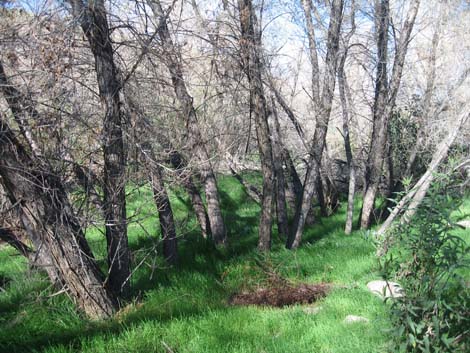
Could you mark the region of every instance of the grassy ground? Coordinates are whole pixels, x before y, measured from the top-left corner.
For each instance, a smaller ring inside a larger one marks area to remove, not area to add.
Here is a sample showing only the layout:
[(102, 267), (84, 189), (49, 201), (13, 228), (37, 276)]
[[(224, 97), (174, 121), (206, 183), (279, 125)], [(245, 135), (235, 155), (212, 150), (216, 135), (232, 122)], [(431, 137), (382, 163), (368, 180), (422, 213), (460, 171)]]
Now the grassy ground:
[[(25, 261), (11, 249), (5, 247), (0, 253), (0, 287), (4, 288), (0, 295), (0, 352), (7, 352), (230, 352), (345, 352), (387, 352), (389, 338), (386, 331), (389, 326), (387, 306), (365, 289), (367, 281), (378, 278), (373, 246), (361, 231), (346, 237), (342, 231), (345, 215), (343, 209), (333, 216), (306, 230), (302, 246), (297, 252), (287, 251), (275, 233), (272, 253), (265, 257), (256, 252), (257, 224), (259, 207), (248, 199), (236, 181), (229, 177), (221, 177), (220, 183), (225, 219), (229, 229), (230, 248), (220, 252), (200, 237), (195, 219), (187, 216), (189, 204), (186, 196), (177, 189), (171, 196), (181, 236), (180, 244), (181, 264), (176, 268), (167, 268), (161, 260), (158, 240), (159, 230), (151, 195), (145, 187), (133, 190), (128, 199), (129, 214), (133, 222), (129, 227), (129, 238), (136, 268), (133, 280), (134, 299), (112, 320), (100, 323), (87, 321), (75, 311), (73, 305), (65, 295), (54, 293), (44, 278), (27, 270)], [(304, 313), (305, 305), (282, 308), (233, 307), (226, 304), (230, 295), (237, 291), (266, 283), (266, 275), (260, 264), (295, 282), (332, 282), (335, 288), (327, 297), (315, 304), (322, 309), (316, 314)], [(86, 235), (104, 267), (105, 241), (100, 229), (89, 229)], [(370, 319), (369, 323), (344, 324), (345, 315), (359, 315)], [(470, 210), (469, 202), (464, 206)]]

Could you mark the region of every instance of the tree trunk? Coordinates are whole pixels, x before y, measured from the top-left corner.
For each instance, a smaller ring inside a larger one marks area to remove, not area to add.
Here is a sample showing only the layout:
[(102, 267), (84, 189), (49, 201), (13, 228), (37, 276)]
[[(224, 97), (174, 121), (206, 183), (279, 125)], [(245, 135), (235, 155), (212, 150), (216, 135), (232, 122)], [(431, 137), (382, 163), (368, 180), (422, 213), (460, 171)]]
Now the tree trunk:
[(168, 195), (164, 185), (161, 167), (155, 166), (150, 173), (151, 183), (153, 191), (155, 203), (158, 211), (163, 243), (163, 254), (166, 261), (170, 264), (176, 264), (178, 261), (178, 254), (176, 230), (174, 220), (173, 213)]
[(34, 252), (34, 250), (30, 248), (27, 244), (23, 243), (20, 239), (15, 233), (8, 229), (0, 227), (0, 240), (5, 242), (15, 249), (22, 255), (29, 259), (29, 258)]
[(261, 38), (259, 33), (255, 29), (256, 18), (253, 8), (251, 0), (238, 0), (242, 37), (240, 41), (243, 60), (243, 65), (250, 84), (250, 93), (253, 98), (253, 104), (257, 136), (263, 176), (263, 193), (261, 215), (259, 226), (259, 237), (258, 248), (262, 251), (268, 251), (271, 247), (272, 217), (272, 213), (274, 193), (274, 175), (272, 143), (270, 138), (269, 119), (270, 112), (268, 112), (266, 99), (264, 93), (262, 77), (262, 73), (263, 69), (260, 56), (261, 46)]
[(186, 166), (183, 156), (177, 151), (174, 150), (170, 152), (170, 162), (180, 178), (184, 187), (188, 193), (190, 197), (192, 206), (199, 224), (203, 238), (207, 239), (211, 233), (210, 222), (209, 217), (206, 211), (203, 200), (199, 191), (194, 182), (192, 174), (187, 174), (184, 170)]
[(287, 185), (287, 193), (286, 197), (292, 212), (295, 212), (297, 206), (301, 200), (303, 186), (297, 172), (293, 161), (288, 150), (284, 147), (282, 153), (285, 166), (287, 173), (286, 183)]
[[(355, 166), (354, 164), (350, 136), (349, 125), (351, 104), (351, 98), (344, 68), (347, 55), (347, 50), (346, 47), (339, 63), (338, 70), (338, 84), (342, 109), (342, 122), (344, 145), (349, 173), (348, 190), (348, 197), (345, 228), (345, 234), (351, 234), (353, 225), (354, 205), (354, 201), (356, 182)], [(354, 20), (352, 20), (353, 26), (354, 31)], [(350, 41), (348, 39), (346, 45)]]
[(383, 159), (387, 136), (386, 132), (388, 124), (387, 107), (388, 84), (387, 71), (388, 52), (389, 10), (389, 0), (381, 0), (376, 11), (376, 20), (378, 24), (377, 33), (377, 48), (378, 52), (377, 57), (377, 72), (375, 86), (375, 96), (374, 105), (373, 128), (369, 154), (366, 169), (366, 185), (364, 185), (364, 196), (362, 208), (360, 225), (361, 229), (365, 229), (369, 227), (371, 223), (375, 204), (375, 200), (379, 185), (382, 172)]
[[(161, 166), (157, 163), (153, 149), (149, 141), (145, 141), (137, 144), (141, 152), (143, 162), (147, 169), (155, 203), (159, 217), (161, 231), (163, 244), (163, 255), (166, 261), (171, 265), (175, 265), (178, 261), (178, 251), (176, 230), (172, 208), (170, 202), (166, 188), (165, 188)], [(145, 134), (141, 129), (141, 139)]]
[[(15, 120), (18, 125), (23, 136), (27, 142), (34, 156), (39, 157), (43, 154), (29, 121), (40, 121), (40, 115), (33, 101), (24, 94), (10, 82), (4, 70), (2, 62), (0, 60), (0, 88), (6, 100)], [(93, 173), (74, 161), (69, 152), (65, 151), (63, 159), (72, 164), (72, 168), (77, 184), (81, 186), (94, 205), (101, 210), (102, 207), (102, 201), (95, 188), (97, 178)]]
[(158, 25), (157, 29), (163, 44), (165, 63), (169, 70), (173, 86), (176, 96), (180, 103), (182, 111), (182, 115), (186, 121), (188, 136), (191, 145), (191, 149), (199, 163), (199, 168), (205, 190), (207, 203), (207, 211), (210, 222), (210, 226), (213, 239), (216, 245), (225, 246), (227, 241), (225, 224), (222, 216), (219, 198), (216, 178), (210, 162), (210, 158), (205, 146), (198, 124), (196, 112), (193, 104), (193, 100), (188, 91), (184, 79), (180, 56), (177, 49), (172, 40), (167, 26), (166, 17), (160, 4), (159, 0), (147, 0), (148, 3), (158, 21)]
[[(309, 37), (310, 53), (310, 57), (312, 64), (312, 87), (314, 102), (316, 104), (317, 120), (313, 139), (310, 145), (310, 155), (302, 196), (302, 200), (296, 212), (293, 225), (286, 244), (287, 248), (292, 249), (297, 248), (300, 243), (306, 219), (311, 207), (311, 202), (315, 192), (316, 186), (318, 191), (323, 188), (318, 188), (318, 180), (320, 176), (321, 159), (326, 141), (326, 137), (334, 93), (336, 78), (337, 59), (339, 48), (339, 38), (343, 15), (343, 9), (344, 5), (343, 0), (334, 0), (331, 5), (330, 20), (327, 42), (327, 53), (325, 63), (326, 69), (321, 96), (319, 92), (319, 78), (317, 53), (311, 15), (311, 11), (312, 5), (311, 0), (303, 0), (304, 11), (307, 21), (307, 26)], [(319, 194), (319, 200), (321, 203), (321, 194)]]
[(79, 22), (88, 41), (95, 60), (95, 67), (100, 97), (105, 110), (103, 125), (104, 177), (104, 183), (103, 187), (104, 201), (105, 226), (108, 252), (109, 279), (110, 287), (114, 293), (124, 297), (128, 295), (130, 290), (130, 251), (128, 246), (125, 189), (126, 184), (125, 167), (125, 154), (122, 127), (122, 122), (119, 93), (121, 89), (116, 68), (113, 57), (113, 49), (103, 0), (99, 0), (85, 4), (78, 0), (68, 0), (72, 6), (72, 13)]
[(0, 121), (0, 153), (2, 157), (0, 161), (0, 181), (12, 204), (17, 204), (22, 225), (28, 234), (37, 242), (53, 267), (46, 270), (53, 281), (57, 275), (59, 281), (65, 285), (71, 297), (90, 318), (106, 318), (111, 316), (117, 307), (117, 302), (114, 297), (105, 287), (102, 274), (94, 259), (69, 202), (62, 183), (57, 176), (48, 172), (49, 167), (42, 164), (40, 159), (32, 159), (18, 141), (2, 117)]
[(288, 217), (286, 199), (286, 186), (284, 174), (282, 153), (283, 145), (281, 139), (280, 126), (274, 98), (272, 96), (272, 107), (273, 113), (270, 122), (270, 128), (272, 140), (273, 166), (275, 174), (276, 200), (277, 221), (279, 234), (282, 238), (286, 238), (288, 235)]
[(412, 1), (397, 44), (391, 78), (389, 86), (387, 82), (387, 60), (389, 24), (389, 0), (381, 0), (377, 10), (376, 9), (378, 26), (377, 32), (378, 60), (378, 64), (375, 89), (374, 111), (373, 118), (373, 128), (370, 149), (366, 171), (366, 183), (360, 224), (362, 229), (370, 227), (374, 213), (375, 200), (378, 192), (387, 142), (387, 133), (389, 120), (395, 105), (396, 98), (400, 84), (407, 50), (411, 34), (419, 7), (420, 1), (416, 0)]
[(259, 204), (261, 204), (262, 195), (261, 194), (257, 187), (249, 183), (236, 171), (236, 167), (232, 157), (228, 152), (227, 154), (227, 158), (226, 159), (231, 173), (240, 183), (243, 187), (247, 195), (254, 201)]

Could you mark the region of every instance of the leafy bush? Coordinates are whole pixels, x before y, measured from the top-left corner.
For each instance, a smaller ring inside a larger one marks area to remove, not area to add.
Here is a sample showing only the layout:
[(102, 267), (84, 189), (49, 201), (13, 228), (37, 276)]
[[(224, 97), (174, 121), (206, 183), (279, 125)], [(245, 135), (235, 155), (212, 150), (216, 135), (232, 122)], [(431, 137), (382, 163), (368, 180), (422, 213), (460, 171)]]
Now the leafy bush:
[(393, 333), (396, 339), (395, 352), (470, 352), (470, 287), (463, 276), (469, 270), (468, 256), (469, 250), (464, 240), (453, 232), (456, 226), (452, 221), (450, 215), (460, 204), (461, 197), (452, 183), (450, 177), (440, 176), (430, 189), (411, 222), (397, 225), (392, 231), (394, 246), (384, 260), (382, 266), (385, 278), (394, 278), (401, 282), (406, 294), (404, 297), (394, 299), (391, 308), (392, 320), (394, 324)]

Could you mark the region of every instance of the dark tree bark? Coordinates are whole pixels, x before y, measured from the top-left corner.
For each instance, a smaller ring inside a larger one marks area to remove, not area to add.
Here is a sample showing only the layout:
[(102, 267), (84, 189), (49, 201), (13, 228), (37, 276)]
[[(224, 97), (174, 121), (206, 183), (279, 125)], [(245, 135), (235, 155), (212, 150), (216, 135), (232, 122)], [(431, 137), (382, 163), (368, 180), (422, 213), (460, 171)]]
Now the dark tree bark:
[(297, 209), (297, 205), (301, 202), (302, 191), (303, 187), (299, 176), (295, 167), (295, 165), (288, 150), (284, 146), (282, 153), (285, 166), (287, 173), (286, 177), (287, 191), (286, 197), (290, 207), (293, 212)]
[(273, 114), (269, 121), (272, 140), (273, 165), (275, 176), (276, 204), (278, 231), (279, 235), (283, 238), (288, 237), (288, 217), (286, 199), (286, 185), (283, 167), (283, 158), (282, 153), (283, 145), (281, 139), (280, 125), (274, 97), (271, 98)]
[(205, 190), (207, 203), (207, 210), (210, 222), (210, 227), (214, 244), (225, 246), (227, 242), (226, 230), (221, 210), (216, 178), (210, 161), (210, 157), (205, 146), (198, 124), (196, 111), (193, 104), (193, 99), (187, 89), (183, 74), (183, 70), (179, 53), (171, 37), (167, 24), (167, 17), (162, 8), (159, 0), (147, 0), (147, 2), (157, 20), (157, 30), (160, 38), (163, 44), (165, 63), (170, 73), (173, 86), (176, 96), (181, 106), (183, 117), (186, 121), (188, 137), (191, 145), (191, 149), (199, 163), (199, 168)]
[(105, 287), (103, 280), (103, 275), (96, 264), (66, 195), (62, 182), (57, 176), (49, 172), (50, 168), (39, 158), (32, 159), (17, 139), (6, 123), (4, 117), (0, 117), (0, 153), (2, 157), (0, 161), (0, 181), (12, 204), (17, 205), (21, 222), (28, 235), (32, 238), (34, 243), (39, 243), (43, 252), (52, 266), (45, 269), (48, 273), (52, 280), (56, 280), (65, 285), (71, 297), (90, 318), (106, 318), (111, 316), (118, 306), (115, 298)]
[(29, 259), (29, 258), (34, 252), (34, 250), (28, 246), (28, 245), (21, 241), (17, 235), (12, 231), (9, 229), (0, 227), (0, 240), (1, 240), (7, 243), (14, 248), (22, 255)]
[[(311, 0), (303, 0), (304, 13), (306, 17), (310, 52), (310, 58), (312, 66), (312, 94), (316, 108), (317, 120), (313, 139), (310, 145), (310, 155), (302, 196), (302, 200), (298, 207), (294, 218), (294, 222), (285, 247), (290, 249), (297, 248), (300, 243), (307, 216), (311, 208), (312, 197), (313, 198), (320, 174), (321, 161), (326, 141), (326, 138), (334, 93), (339, 46), (339, 38), (343, 15), (343, 9), (344, 5), (343, 0), (335, 0), (331, 3), (330, 20), (327, 42), (326, 67), (322, 91), (320, 95), (319, 76), (319, 70), (315, 37), (312, 18), (311, 17), (312, 5)], [(318, 195), (321, 204), (321, 194)]]
[(199, 224), (203, 238), (207, 239), (211, 232), (210, 224), (210, 220), (207, 212), (202, 198), (198, 188), (195, 183), (191, 174), (187, 172), (186, 163), (182, 155), (177, 151), (174, 150), (170, 152), (170, 162), (173, 167), (176, 171), (182, 183), (187, 192), (190, 197), (192, 206)]
[(373, 218), (375, 201), (378, 192), (385, 154), (385, 150), (387, 143), (387, 138), (388, 124), (395, 104), (396, 98), (400, 84), (407, 50), (411, 34), (419, 7), (420, 1), (416, 0), (412, 1), (396, 47), (394, 60), (390, 83), (387, 80), (388, 73), (387, 68), (389, 29), (389, 0), (381, 0), (376, 9), (378, 59), (376, 80), (375, 87), (375, 96), (373, 112), (373, 128), (369, 154), (366, 169), (366, 181), (363, 204), (362, 208), (360, 225), (363, 230), (370, 227)]
[(130, 251), (128, 247), (125, 192), (126, 180), (125, 172), (126, 166), (119, 93), (121, 88), (113, 56), (113, 49), (103, 0), (99, 0), (85, 4), (79, 0), (68, 0), (72, 7), (72, 14), (79, 22), (88, 41), (95, 60), (95, 67), (100, 97), (105, 110), (102, 133), (103, 137), (104, 165), (104, 205), (105, 223), (108, 252), (109, 279), (110, 287), (115, 293), (121, 296), (128, 296), (130, 289)]
[(262, 75), (263, 70), (261, 58), (261, 39), (260, 34), (256, 32), (255, 28), (256, 18), (251, 0), (238, 0), (241, 31), (240, 43), (243, 61), (243, 67), (250, 83), (250, 93), (253, 99), (253, 106), (255, 119), (255, 123), (262, 169), (263, 179), (263, 193), (261, 215), (259, 225), (259, 236), (258, 249), (262, 251), (268, 251), (271, 247), (272, 219), (272, 213), (274, 194), (274, 175), (272, 143), (270, 137), (270, 131), (268, 121), (270, 113), (268, 110), (263, 86)]
[(163, 254), (166, 261), (170, 264), (176, 264), (178, 261), (178, 253), (176, 229), (174, 221), (173, 213), (168, 195), (163, 180), (162, 169), (155, 161), (155, 156), (150, 146), (147, 150), (149, 160), (146, 164), (150, 164), (149, 169), (150, 177), (155, 203), (158, 211), (163, 243)]

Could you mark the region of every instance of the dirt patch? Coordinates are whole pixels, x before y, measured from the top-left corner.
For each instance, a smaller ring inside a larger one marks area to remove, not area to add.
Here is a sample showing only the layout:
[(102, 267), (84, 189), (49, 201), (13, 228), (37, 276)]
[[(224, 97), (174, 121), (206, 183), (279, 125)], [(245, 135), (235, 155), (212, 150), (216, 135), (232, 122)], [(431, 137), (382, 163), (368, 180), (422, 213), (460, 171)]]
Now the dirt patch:
[(308, 304), (316, 301), (326, 296), (331, 288), (331, 284), (322, 283), (318, 284), (314, 284), (286, 285), (267, 288), (260, 288), (250, 292), (246, 291), (234, 294), (229, 300), (230, 305), (254, 305), (280, 307), (296, 304)]

